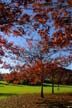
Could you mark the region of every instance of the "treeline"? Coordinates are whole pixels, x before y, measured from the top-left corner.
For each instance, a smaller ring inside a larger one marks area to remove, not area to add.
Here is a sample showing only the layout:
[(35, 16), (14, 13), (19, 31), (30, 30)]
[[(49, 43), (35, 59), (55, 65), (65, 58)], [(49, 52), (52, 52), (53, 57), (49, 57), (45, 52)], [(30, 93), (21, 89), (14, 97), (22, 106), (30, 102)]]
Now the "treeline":
[[(16, 66), (17, 71), (19, 67), (20, 71), (18, 72), (14, 71), (8, 74), (5, 74), (3, 78), (3, 80), (9, 82), (7, 83), (20, 84), (27, 84), (34, 85), (42, 83), (41, 82), (41, 74), (43, 74), (43, 79), (45, 79), (50, 70), (48, 70), (48, 68), (49, 64), (43, 64), (39, 61), (35, 62), (32, 66), (27, 65), (23, 65), (20, 69), (20, 66)], [(42, 69), (43, 66), (43, 71)]]
[(33, 85), (40, 84), (41, 83), (40, 78), (40, 74), (38, 73), (33, 72), (35, 73), (30, 72), (29, 74), (26, 70), (26, 72), (12, 72), (9, 74), (5, 74), (3, 80), (9, 82), (7, 83), (19, 84), (23, 84), (30, 85), (28, 84)]
[(50, 68), (52, 67), (49, 68), (49, 66), (47, 64), (43, 66), (44, 68), (43, 67), (43, 72), (41, 72), (41, 67), (40, 69), (39, 65), (36, 64), (34, 67), (29, 67), (24, 70), (22, 70), (19, 72), (13, 71), (13, 72), (1, 75), (0, 76), (3, 76), (1, 77), (0, 77), (2, 81), (3, 80), (9, 82), (7, 83), (20, 84), (26, 84), (33, 85), (37, 85), (41, 84), (41, 76), (43, 73), (43, 78), (44, 82), (45, 82), (49, 83), (48, 82), (52, 83), (53, 82), (59, 84), (72, 84), (72, 71), (70, 70), (59, 67), (52, 68), (54, 67)]

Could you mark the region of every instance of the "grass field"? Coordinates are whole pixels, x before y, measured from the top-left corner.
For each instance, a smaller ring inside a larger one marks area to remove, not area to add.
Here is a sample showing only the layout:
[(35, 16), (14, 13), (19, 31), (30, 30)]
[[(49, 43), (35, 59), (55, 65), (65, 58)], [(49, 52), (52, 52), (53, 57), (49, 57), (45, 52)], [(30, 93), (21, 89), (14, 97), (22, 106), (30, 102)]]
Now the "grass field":
[[(28, 94), (33, 93), (40, 93), (40, 86), (34, 86), (20, 85), (10, 85), (12, 84), (7, 85), (3, 84), (5, 83), (1, 84), (0, 82), (0, 98), (4, 98), (12, 95), (25, 94), (30, 93)], [(72, 86), (60, 85), (60, 89), (58, 91), (58, 88), (56, 84), (55, 86), (54, 90), (55, 88), (55, 93), (72, 93)], [(52, 91), (51, 84), (46, 84), (48, 85), (44, 86), (44, 93), (52, 93), (50, 92)]]

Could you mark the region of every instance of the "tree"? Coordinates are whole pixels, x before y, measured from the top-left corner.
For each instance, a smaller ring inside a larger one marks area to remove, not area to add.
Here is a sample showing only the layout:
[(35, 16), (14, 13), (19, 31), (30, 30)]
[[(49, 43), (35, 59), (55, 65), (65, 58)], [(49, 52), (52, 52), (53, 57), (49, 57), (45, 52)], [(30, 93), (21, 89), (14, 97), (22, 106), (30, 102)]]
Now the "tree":
[[(72, 41), (72, 37), (71, 30), (72, 32), (71, 21), (71, 9), (70, 9), (72, 4), (71, 0), (60, 0), (62, 1), (57, 0), (56, 2), (54, 1), (46, 0), (38, 2), (39, 1), (29, 0), (12, 0), (9, 2), (5, 2), (5, 0), (0, 3), (0, 29), (2, 34), (0, 36), (0, 61), (4, 61), (2, 62), (4, 63), (0, 62), (3, 65), (2, 68), (10, 68), (10, 71), (13, 67), (9, 64), (7, 63), (1, 58), (3, 57), (7, 58), (8, 56), (13, 62), (13, 59), (17, 61), (21, 61), (21, 63), (26, 64), (30, 64), (30, 67), (33, 60), (34, 61), (39, 61), (42, 74), (41, 79), (42, 84), (41, 95), (43, 98), (43, 91), (44, 69), (43, 63), (46, 62), (50, 62), (57, 61), (53, 63), (56, 64), (59, 66), (65, 66), (70, 64), (72, 59), (72, 46), (71, 48)], [(8, 42), (8, 41), (3, 35), (3, 34), (10, 37), (12, 35), (17, 38), (21, 38), (25, 41), (26, 39), (27, 44), (25, 44), (29, 47), (22, 46), (24, 47), (22, 48), (19, 46), (15, 45), (15, 43), (11, 41), (12, 42)], [(27, 12), (30, 10), (31, 13)], [(35, 34), (36, 32), (36, 36)], [(64, 55), (63, 53), (64, 51)], [(65, 53), (66, 51), (66, 55)], [(35, 48), (37, 49), (34, 49)]]

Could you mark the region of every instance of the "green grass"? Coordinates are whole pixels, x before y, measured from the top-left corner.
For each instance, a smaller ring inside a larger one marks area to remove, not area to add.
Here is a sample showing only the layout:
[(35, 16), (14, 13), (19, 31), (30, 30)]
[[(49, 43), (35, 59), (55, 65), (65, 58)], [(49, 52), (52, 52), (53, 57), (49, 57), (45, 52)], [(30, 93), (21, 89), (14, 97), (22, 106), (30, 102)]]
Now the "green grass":
[[(4, 98), (12, 95), (24, 94), (29, 93), (40, 93), (40, 86), (33, 86), (19, 85), (10, 85), (12, 84), (6, 85), (5, 83), (3, 84), (0, 83), (0, 98)], [(54, 90), (55, 88), (55, 93), (72, 93), (72, 86), (70, 86), (60, 85), (60, 89), (58, 91), (58, 88), (56, 84), (55, 86)], [(44, 93), (51, 93), (52, 90), (51, 85), (52, 84), (47, 84), (49, 85), (44, 86)]]

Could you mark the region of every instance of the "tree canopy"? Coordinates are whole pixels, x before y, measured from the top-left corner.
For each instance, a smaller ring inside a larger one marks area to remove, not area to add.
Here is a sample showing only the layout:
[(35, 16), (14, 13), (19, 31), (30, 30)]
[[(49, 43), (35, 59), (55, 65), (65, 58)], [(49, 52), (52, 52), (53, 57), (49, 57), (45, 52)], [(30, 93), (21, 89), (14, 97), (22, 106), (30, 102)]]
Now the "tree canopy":
[[(19, 71), (23, 70), (25, 73), (25, 68), (30, 74), (30, 79), (28, 80), (34, 80), (35, 76), (37, 73), (37, 71), (40, 72), (41, 89), (41, 97), (43, 97), (43, 84), (46, 71), (49, 72), (50, 72), (56, 68), (57, 67), (63, 67), (67, 66), (72, 63), (72, 18), (72, 11), (71, 9), (72, 5), (72, 1), (70, 0), (9, 0), (2, 0), (0, 3), (0, 65), (1, 63), (0, 67), (3, 68), (12, 70)], [(7, 77), (11, 79), (13, 78), (17, 76), (18, 74), (15, 73), (10, 76)], [(54, 74), (52, 71), (52, 79), (53, 85), (52, 83), (52, 88), (54, 88)], [(16, 43), (16, 42), (20, 37), (21, 41), (20, 43), (20, 40), (17, 46)], [(15, 41), (13, 40), (11, 40), (11, 37), (15, 37)], [(47, 62), (48, 69), (45, 68), (46, 66), (45, 62), (46, 64)], [(20, 46), (21, 42), (23, 42), (22, 47)], [(21, 73), (22, 80), (24, 78)], [(18, 83), (16, 79), (14, 83)], [(33, 74), (33, 78), (31, 78), (31, 75)], [(54, 89), (52, 89), (53, 94), (54, 93)], [(32, 73), (36, 72), (36, 74), (34, 74)]]
[[(26, 64), (31, 66), (32, 62), (42, 60), (42, 62), (49, 62), (54, 63), (59, 65), (57, 66), (65, 66), (70, 64), (72, 60), (72, 45), (71, 47), (72, 41), (72, 21), (71, 23), (72, 17), (72, 12), (71, 10), (72, 4), (71, 0), (56, 0), (58, 1), (52, 0), (11, 0), (9, 1), (3, 0), (0, 3), (0, 60), (1, 68), (11, 69), (13, 68), (10, 63), (7, 63), (4, 59), (4, 58), (7, 59), (8, 58), (15, 62), (15, 60), (17, 61), (21, 61), (21, 62), (24, 66), (25, 62)], [(11, 37), (15, 37), (16, 39), (21, 38), (24, 46), (16, 45), (13, 40), (9, 41), (7, 39)], [(14, 68), (16, 68), (15, 66)]]

